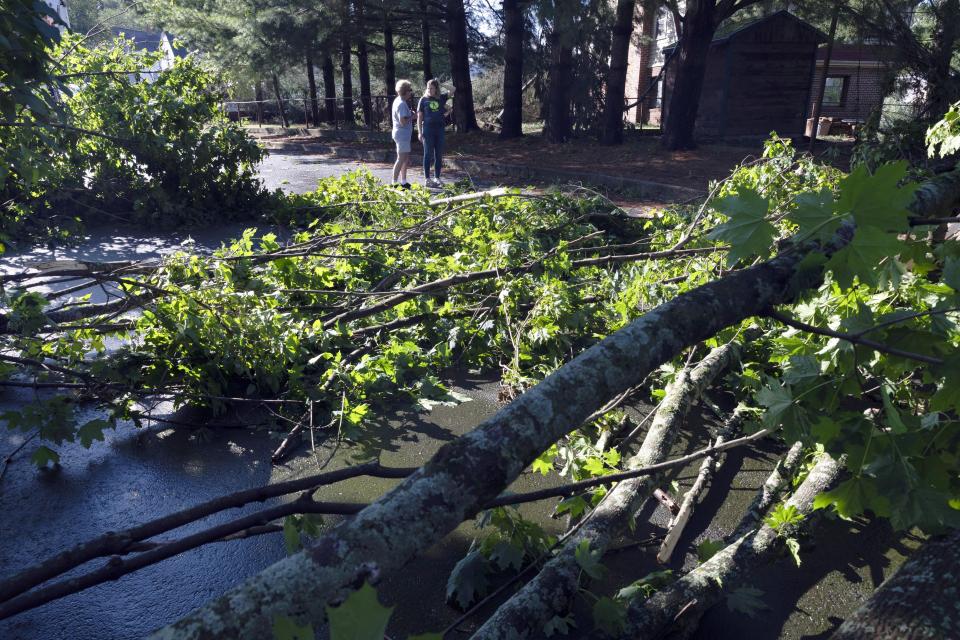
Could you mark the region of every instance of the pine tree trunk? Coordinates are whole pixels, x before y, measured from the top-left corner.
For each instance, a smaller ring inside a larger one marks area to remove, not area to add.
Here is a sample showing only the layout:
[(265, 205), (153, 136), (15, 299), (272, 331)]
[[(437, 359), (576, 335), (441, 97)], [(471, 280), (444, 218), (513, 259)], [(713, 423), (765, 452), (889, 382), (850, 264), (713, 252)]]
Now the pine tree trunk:
[(569, 75), (572, 71), (572, 47), (562, 42), (561, 34), (555, 29), (550, 36), (550, 52), (551, 58), (547, 104), (547, 116), (544, 133), (548, 141), (555, 143), (565, 142), (569, 137), (571, 132), (570, 115)]
[(668, 150), (692, 149), (696, 147), (694, 132), (710, 45), (716, 29), (714, 17), (714, 0), (696, 0), (689, 3), (683, 23), (683, 30), (678, 47), (673, 75), (675, 79), (670, 95), (666, 111), (662, 144)]
[(601, 132), (601, 141), (605, 144), (621, 144), (623, 140), (623, 116), (625, 101), (625, 89), (629, 54), (636, 6), (634, 0), (617, 0), (616, 16), (613, 28), (611, 59), (607, 82)]
[(932, 538), (927, 542), (855, 612), (844, 622), (833, 636), (831, 640), (928, 640), (960, 637), (960, 535), (960, 529), (954, 529), (950, 534)]
[(938, 6), (937, 28), (933, 36), (932, 64), (929, 73), (926, 106), (926, 114), (930, 119), (939, 120), (948, 110), (951, 104), (960, 97), (960, 84), (953, 69), (953, 62), (957, 49), (957, 42), (960, 37), (960, 0), (946, 0)]
[(384, 78), (386, 86), (386, 92), (391, 102), (396, 95), (395, 87), (396, 83), (395, 49), (394, 45), (392, 24), (388, 14), (385, 14), (383, 31), (384, 41)]
[(357, 48), (360, 88), (360, 95), (364, 124), (371, 129), (373, 124), (369, 62), (365, 30), (364, 0), (357, 0), (355, 5), (356, 9), (355, 13), (358, 33)]
[(523, 13), (519, 0), (503, 0), (504, 30), (504, 65), (502, 126), (500, 134), (502, 138), (514, 138), (522, 136), (523, 96), (523, 55), (524, 27)]
[(272, 81), (279, 109), (282, 125), (285, 129), (289, 127), (287, 116), (285, 110), (285, 106), (282, 97), (278, 76), (274, 73), (272, 76)]
[(424, 83), (433, 78), (432, 59), (431, 31), (427, 8), (426, 0), (420, 0), (420, 11), (422, 16), (421, 23), (422, 66)]
[(349, 35), (345, 33), (341, 37), (341, 63), (342, 85), (342, 96), (344, 116), (344, 122), (348, 124), (355, 124), (353, 97), (351, 50), (351, 46)]
[(324, 102), (325, 118), (327, 122), (332, 124), (336, 122), (336, 85), (334, 65), (332, 56), (327, 51), (324, 55), (322, 71), (325, 97)]
[(477, 130), (478, 126), (475, 114), (472, 92), (472, 83), (470, 75), (469, 48), (467, 37), (467, 27), (464, 0), (447, 0), (448, 45), (452, 79), (455, 90), (453, 105), (454, 110), (453, 114), (457, 131), (462, 132)]
[(255, 89), (256, 111), (256, 116), (258, 125), (262, 126), (263, 122), (263, 110), (264, 92), (262, 79), (258, 78), (256, 82)]
[(319, 125), (319, 111), (318, 96), (315, 73), (312, 56), (309, 52), (306, 57), (307, 74), (309, 90), (310, 106), (310, 110), (312, 122), (315, 127)]

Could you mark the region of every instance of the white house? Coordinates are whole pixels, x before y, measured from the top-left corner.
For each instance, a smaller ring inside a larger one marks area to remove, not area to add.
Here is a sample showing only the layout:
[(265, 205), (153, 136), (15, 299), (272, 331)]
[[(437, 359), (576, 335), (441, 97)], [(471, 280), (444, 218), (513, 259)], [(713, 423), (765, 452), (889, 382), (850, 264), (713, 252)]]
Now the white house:
[(70, 24), (67, 6), (67, 2), (64, 0), (45, 0), (45, 3), (56, 12), (63, 24), (59, 26), (61, 32), (69, 28)]
[(145, 50), (152, 53), (160, 52), (160, 59), (150, 68), (138, 74), (140, 78), (148, 82), (154, 82), (160, 72), (172, 68), (177, 58), (185, 57), (188, 53), (186, 49), (174, 46), (174, 37), (165, 32), (148, 32), (127, 27), (112, 27), (112, 31), (115, 37), (122, 37), (128, 41), (128, 50)]

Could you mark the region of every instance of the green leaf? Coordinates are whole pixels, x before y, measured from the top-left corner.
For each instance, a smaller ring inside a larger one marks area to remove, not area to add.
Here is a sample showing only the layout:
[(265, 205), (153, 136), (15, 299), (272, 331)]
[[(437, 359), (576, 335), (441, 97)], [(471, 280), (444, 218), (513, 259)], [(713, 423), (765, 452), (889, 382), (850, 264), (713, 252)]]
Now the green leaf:
[(384, 607), (378, 600), (376, 590), (366, 582), (361, 588), (351, 593), (341, 605), (335, 608), (326, 607), (330, 632), (330, 640), (383, 640), (389, 619), (392, 615), (393, 607)]
[(545, 476), (549, 474), (553, 469), (553, 462), (558, 454), (558, 448), (556, 444), (554, 444), (534, 460), (532, 464), (532, 471)]
[(886, 384), (881, 386), (881, 392), (887, 423), (892, 433), (897, 434), (902, 434), (907, 432), (908, 430), (892, 401)]
[(713, 540), (707, 539), (698, 544), (696, 548), (697, 557), (700, 563), (704, 563), (714, 556), (716, 553), (725, 548), (725, 543), (721, 540)]
[(594, 477), (604, 475), (606, 471), (606, 468), (602, 459), (597, 457), (590, 457), (584, 462), (582, 466), (584, 470)]
[(479, 551), (473, 550), (458, 562), (452, 571), (448, 580), (446, 596), (448, 601), (455, 601), (461, 609), (465, 609), (476, 600), (483, 596), (487, 591), (489, 584), (487, 576), (487, 561)]
[(848, 520), (863, 513), (868, 509), (881, 516), (889, 515), (890, 511), (889, 500), (878, 493), (874, 481), (863, 476), (858, 476), (846, 480), (834, 489), (819, 495), (814, 499), (813, 508), (818, 509), (833, 506), (840, 517)]
[(960, 292), (960, 258), (953, 256), (949, 256), (944, 260), (944, 264), (942, 276), (942, 281), (956, 291)]
[(719, 212), (729, 217), (728, 221), (720, 225), (707, 235), (710, 239), (728, 243), (730, 247), (727, 258), (728, 265), (733, 266), (741, 260), (767, 254), (776, 235), (776, 229), (766, 218), (770, 202), (751, 189), (742, 189), (738, 195), (726, 196), (716, 201), (713, 206)]
[(618, 635), (622, 630), (625, 624), (626, 616), (626, 607), (621, 603), (609, 597), (602, 597), (595, 602), (592, 609), (592, 614), (595, 627), (610, 635)]
[(545, 623), (543, 631), (546, 637), (551, 637), (556, 634), (563, 635), (568, 635), (571, 629), (576, 628), (576, 624), (572, 615), (562, 616), (555, 615)]
[(890, 522), (895, 530), (906, 530), (917, 526), (929, 535), (941, 533), (948, 529), (960, 527), (960, 511), (950, 506), (950, 496), (943, 492), (930, 487), (921, 487), (908, 491), (902, 492), (902, 499), (895, 501), (890, 514)]
[(825, 266), (833, 272), (836, 281), (843, 289), (851, 288), (855, 277), (859, 277), (862, 282), (873, 285), (878, 281), (879, 268), (885, 259), (893, 256), (899, 251), (901, 244), (896, 235), (888, 233), (875, 227), (858, 228), (850, 244), (832, 255)]
[(296, 522), (296, 516), (291, 515), (284, 518), (283, 527), (283, 532), (285, 547), (288, 554), (292, 554), (298, 551), (301, 547), (300, 532)]
[(44, 468), (49, 464), (54, 467), (60, 460), (58, 453), (45, 446), (40, 446), (32, 453), (30, 460), (39, 468)]
[(755, 617), (761, 611), (769, 609), (761, 597), (765, 594), (762, 590), (750, 587), (742, 587), (733, 591), (727, 595), (726, 602), (728, 609), (732, 612), (738, 612), (746, 615), (749, 617)]
[(901, 187), (897, 185), (906, 175), (908, 166), (905, 160), (882, 165), (871, 176), (864, 164), (857, 166), (841, 183), (837, 211), (842, 214), (851, 213), (856, 223), (857, 232), (870, 228), (883, 232), (899, 232), (907, 230), (909, 213), (907, 208), (912, 202), (917, 186), (911, 183)]
[(816, 192), (802, 192), (795, 200), (797, 206), (787, 214), (787, 219), (798, 225), (798, 232), (804, 239), (824, 240), (829, 239), (839, 227), (841, 218), (834, 213), (833, 195), (828, 187)]
[(83, 425), (77, 432), (81, 445), (85, 448), (90, 448), (94, 440), (104, 441), (103, 429), (114, 427), (108, 420), (94, 419)]
[(561, 515), (564, 513), (569, 513), (571, 518), (576, 519), (580, 517), (586, 510), (588, 505), (585, 499), (581, 496), (574, 496), (563, 500), (558, 504), (555, 510), (557, 515)]
[(785, 540), (786, 546), (794, 560), (797, 567), (801, 567), (800, 548), (800, 543), (796, 538), (790, 537)]
[(280, 615), (274, 618), (272, 627), (274, 640), (314, 640), (315, 633), (311, 624), (299, 625), (292, 619), (286, 616)]
[(524, 556), (524, 550), (514, 545), (507, 541), (499, 541), (491, 550), (488, 557), (494, 564), (502, 570), (505, 570), (512, 567), (516, 570), (520, 570), (522, 568)]
[(584, 572), (593, 579), (600, 580), (606, 575), (606, 568), (601, 562), (602, 556), (602, 552), (598, 550), (591, 550), (589, 540), (585, 539), (580, 542), (575, 550), (575, 558), (577, 563)]

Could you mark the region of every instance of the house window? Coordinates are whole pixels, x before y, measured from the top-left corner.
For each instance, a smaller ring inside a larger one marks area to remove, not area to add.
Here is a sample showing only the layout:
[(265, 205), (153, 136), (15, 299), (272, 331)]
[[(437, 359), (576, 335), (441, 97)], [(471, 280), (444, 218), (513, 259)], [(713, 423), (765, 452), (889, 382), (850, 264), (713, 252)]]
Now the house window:
[(843, 76), (828, 76), (826, 79), (822, 104), (825, 106), (842, 106), (846, 97), (846, 92), (847, 78)]

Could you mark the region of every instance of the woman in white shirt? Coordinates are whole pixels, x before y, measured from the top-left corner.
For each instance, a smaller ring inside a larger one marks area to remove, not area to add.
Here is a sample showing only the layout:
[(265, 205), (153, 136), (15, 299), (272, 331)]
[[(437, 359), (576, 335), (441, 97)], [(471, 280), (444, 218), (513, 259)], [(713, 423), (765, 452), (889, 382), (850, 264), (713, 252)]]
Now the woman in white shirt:
[(407, 180), (407, 171), (411, 149), (411, 140), (413, 129), (413, 113), (407, 102), (412, 92), (412, 84), (407, 80), (399, 80), (396, 84), (397, 96), (393, 102), (391, 111), (392, 115), (392, 137), (396, 145), (397, 157), (393, 170), (393, 184), (400, 183), (401, 188), (407, 189), (411, 186)]

